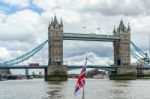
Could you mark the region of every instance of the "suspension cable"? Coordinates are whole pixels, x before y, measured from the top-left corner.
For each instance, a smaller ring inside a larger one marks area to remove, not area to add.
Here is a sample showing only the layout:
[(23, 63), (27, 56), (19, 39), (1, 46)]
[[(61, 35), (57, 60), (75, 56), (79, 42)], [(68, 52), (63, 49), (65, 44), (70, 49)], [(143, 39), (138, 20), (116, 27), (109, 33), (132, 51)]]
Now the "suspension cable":
[(4, 66), (8, 65), (17, 64), (31, 57), (35, 54), (40, 50), (44, 47), (42, 46), (46, 46), (44, 45), (49, 41), (47, 40), (32, 50), (26, 53), (25, 54), (18, 57), (14, 59), (3, 62), (0, 63), (0, 65), (6, 65)]
[(144, 63), (144, 60), (143, 60), (136, 54), (132, 51), (131, 50), (131, 55), (138, 60), (143, 63)]
[(145, 53), (141, 50), (132, 42), (131, 43), (136, 50), (143, 56), (145, 56)]

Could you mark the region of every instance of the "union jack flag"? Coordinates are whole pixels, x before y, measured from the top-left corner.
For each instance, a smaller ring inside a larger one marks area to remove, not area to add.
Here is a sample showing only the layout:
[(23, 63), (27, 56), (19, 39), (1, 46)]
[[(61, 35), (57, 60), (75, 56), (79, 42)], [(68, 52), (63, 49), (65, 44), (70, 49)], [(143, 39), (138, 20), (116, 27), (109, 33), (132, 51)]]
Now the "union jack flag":
[(84, 66), (83, 66), (80, 74), (77, 80), (74, 92), (75, 95), (79, 90), (79, 89), (84, 87), (85, 86), (85, 82), (86, 72), (86, 66), (87, 60)]

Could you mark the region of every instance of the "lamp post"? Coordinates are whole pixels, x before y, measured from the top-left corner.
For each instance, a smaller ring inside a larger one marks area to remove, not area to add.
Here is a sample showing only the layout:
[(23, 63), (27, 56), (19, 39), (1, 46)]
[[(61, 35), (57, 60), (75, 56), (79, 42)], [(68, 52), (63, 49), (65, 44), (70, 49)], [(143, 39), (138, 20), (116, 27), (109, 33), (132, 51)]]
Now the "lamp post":
[(146, 52), (145, 54), (145, 64), (148, 65), (148, 64), (147, 60), (148, 61), (147, 57), (148, 59), (147, 54)]

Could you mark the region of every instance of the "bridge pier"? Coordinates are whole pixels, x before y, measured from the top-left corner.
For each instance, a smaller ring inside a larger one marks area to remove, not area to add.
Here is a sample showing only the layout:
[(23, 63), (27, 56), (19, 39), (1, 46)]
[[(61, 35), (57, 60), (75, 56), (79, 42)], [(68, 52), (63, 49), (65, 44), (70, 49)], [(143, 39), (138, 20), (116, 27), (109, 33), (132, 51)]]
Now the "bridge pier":
[(45, 77), (45, 80), (48, 81), (66, 81), (68, 79), (67, 72), (67, 66), (48, 66), (46, 73), (47, 71), (47, 73)]
[(111, 73), (109, 76), (110, 80), (136, 80), (137, 78), (137, 71), (136, 67), (130, 66), (119, 66), (118, 68), (117, 66), (117, 71), (115, 73)]
[(45, 70), (46, 74), (45, 79), (47, 81), (66, 81), (68, 77), (67, 76), (67, 66), (64, 66), (63, 63), (63, 24), (62, 19), (60, 23), (57, 21), (57, 19), (55, 15), (54, 20), (52, 18), (50, 25), (49, 23), (48, 32), (48, 38), (49, 42), (48, 40), (49, 55), (48, 66), (46, 72)]

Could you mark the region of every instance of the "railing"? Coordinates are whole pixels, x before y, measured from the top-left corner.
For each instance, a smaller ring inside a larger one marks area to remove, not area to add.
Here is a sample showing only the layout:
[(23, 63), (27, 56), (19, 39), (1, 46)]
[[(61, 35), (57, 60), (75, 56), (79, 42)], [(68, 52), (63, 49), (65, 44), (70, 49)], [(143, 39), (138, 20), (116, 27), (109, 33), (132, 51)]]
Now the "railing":
[[(18, 65), (14, 66), (0, 66), (0, 69), (25, 69), (29, 68), (30, 69), (41, 69), (39, 68), (43, 69), (41, 68), (46, 68), (49, 66), (47, 65), (42, 65), (36, 66), (22, 65)], [(114, 66), (106, 66), (92, 65), (88, 65), (87, 68), (99, 69), (108, 70), (108, 71), (111, 70), (113, 71), (117, 68)], [(82, 65), (70, 65), (66, 67), (69, 69), (67, 70), (70, 70), (79, 69), (83, 67)]]

